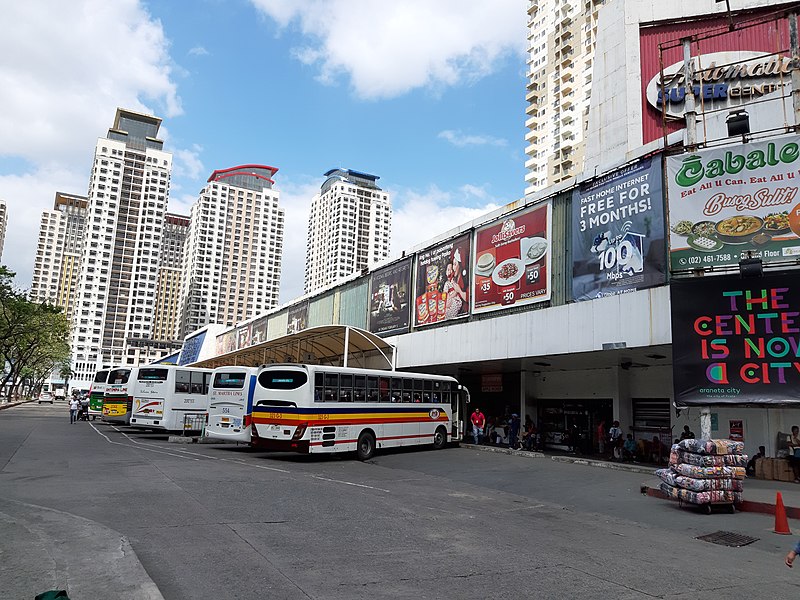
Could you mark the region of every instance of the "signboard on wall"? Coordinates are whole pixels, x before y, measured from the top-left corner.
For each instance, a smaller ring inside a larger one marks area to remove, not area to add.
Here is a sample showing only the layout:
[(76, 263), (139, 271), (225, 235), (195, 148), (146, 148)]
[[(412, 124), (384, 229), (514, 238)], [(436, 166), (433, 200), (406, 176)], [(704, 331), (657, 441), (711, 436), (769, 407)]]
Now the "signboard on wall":
[(373, 272), (370, 279), (369, 330), (375, 334), (391, 335), (408, 332), (410, 323), (410, 312), (411, 258), (402, 261)]
[(674, 397), (678, 405), (759, 404), (800, 404), (800, 271), (789, 272), (749, 279), (736, 276), (710, 276), (671, 280), (673, 367)]
[(251, 323), (251, 331), (250, 340), (252, 346), (266, 341), (267, 324), (268, 318), (266, 317), (262, 317)]
[(475, 235), (473, 269), (474, 276), (473, 295), (473, 312), (479, 313), (546, 301), (550, 299), (551, 215), (552, 206), (549, 201), (524, 210), (503, 216), (502, 218), (476, 230)]
[(287, 334), (291, 334), (298, 333), (306, 329), (308, 320), (308, 302), (302, 302), (293, 306), (288, 309), (287, 326)]
[(235, 351), (237, 348), (237, 330), (234, 329), (217, 336), (216, 345), (216, 353), (217, 355)]
[(572, 214), (573, 298), (578, 301), (610, 296), (664, 284), (666, 280), (666, 252), (661, 157), (651, 157), (617, 170), (575, 189), (572, 201)]
[(177, 364), (182, 366), (196, 362), (198, 360), (206, 335), (206, 331), (202, 331), (202, 332), (184, 341)]
[(469, 303), (471, 256), (471, 235), (467, 234), (421, 251), (416, 256), (414, 299), (414, 325), (418, 327), (468, 316), (469, 312)]
[(242, 326), (237, 329), (237, 348), (242, 349), (248, 347), (250, 344), (250, 336), (251, 332), (250, 325), (248, 324)]
[(729, 420), (729, 439), (735, 441), (744, 442), (744, 429), (742, 420)]
[(685, 270), (706, 267), (733, 266), (749, 256), (761, 258), (765, 262), (795, 260), (800, 253), (800, 135), (787, 135), (764, 141), (741, 144), (674, 156), (667, 159), (671, 261), (672, 270)]

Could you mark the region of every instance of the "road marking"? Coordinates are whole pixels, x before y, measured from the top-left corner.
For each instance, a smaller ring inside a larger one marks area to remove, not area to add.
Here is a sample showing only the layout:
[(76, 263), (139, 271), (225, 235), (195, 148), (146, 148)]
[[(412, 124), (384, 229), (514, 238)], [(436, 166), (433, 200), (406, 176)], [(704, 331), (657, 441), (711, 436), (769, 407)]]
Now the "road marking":
[(375, 487), (363, 484), (354, 483), (341, 480), (333, 479), (311, 474), (307, 475), (312, 478), (330, 482), (338, 483), (346, 485), (370, 489), (387, 493), (390, 493), (390, 491), (385, 489)]
[[(94, 431), (104, 438), (108, 443), (125, 447), (136, 448), (136, 446), (122, 443), (111, 440), (108, 436), (97, 429), (94, 424), (90, 422), (90, 425)], [(148, 448), (138, 448), (146, 451), (159, 453), (183, 459), (199, 461), (199, 459), (195, 458), (187, 457), (172, 453), (161, 450), (157, 450)]]

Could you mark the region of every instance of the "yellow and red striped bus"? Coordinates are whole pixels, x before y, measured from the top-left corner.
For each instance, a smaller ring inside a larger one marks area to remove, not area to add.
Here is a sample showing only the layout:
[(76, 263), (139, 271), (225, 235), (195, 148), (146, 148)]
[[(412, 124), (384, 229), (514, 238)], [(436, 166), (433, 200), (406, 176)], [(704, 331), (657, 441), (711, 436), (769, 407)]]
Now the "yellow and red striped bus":
[(110, 370), (105, 388), (101, 419), (106, 422), (128, 425), (131, 419), (133, 399), (133, 387), (138, 375), (138, 367), (119, 367)]
[(411, 445), (432, 444), (434, 448), (442, 448), (450, 441), (460, 441), (464, 431), (465, 404), (469, 402), (469, 391), (453, 377), (427, 374), (299, 364), (273, 364), (261, 368), (258, 373), (252, 411), (251, 444), (262, 449), (308, 453), (335, 453), (355, 451), (361, 461), (372, 457), (376, 449)]

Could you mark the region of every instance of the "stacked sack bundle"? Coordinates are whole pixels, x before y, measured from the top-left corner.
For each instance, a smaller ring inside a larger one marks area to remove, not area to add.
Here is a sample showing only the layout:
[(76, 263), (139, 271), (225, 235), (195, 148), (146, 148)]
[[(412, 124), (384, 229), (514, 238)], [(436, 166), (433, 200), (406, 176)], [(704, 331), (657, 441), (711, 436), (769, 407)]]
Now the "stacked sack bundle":
[(735, 503), (741, 501), (747, 456), (743, 453), (745, 445), (741, 442), (726, 440), (704, 440), (688, 439), (672, 446), (670, 457), (669, 468), (656, 470), (656, 474), (662, 481), (660, 489), (671, 498), (682, 500), (694, 504)]

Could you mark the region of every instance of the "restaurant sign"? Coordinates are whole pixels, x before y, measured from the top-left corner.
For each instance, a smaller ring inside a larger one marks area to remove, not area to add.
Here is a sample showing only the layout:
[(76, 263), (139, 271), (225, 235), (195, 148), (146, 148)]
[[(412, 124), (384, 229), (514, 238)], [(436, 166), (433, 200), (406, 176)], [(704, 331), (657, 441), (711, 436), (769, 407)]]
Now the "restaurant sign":
[(668, 157), (667, 168), (671, 266), (673, 271), (699, 268), (737, 265), (742, 258), (757, 257), (766, 262), (795, 260), (800, 254), (800, 136), (788, 135), (765, 141), (718, 148)]

